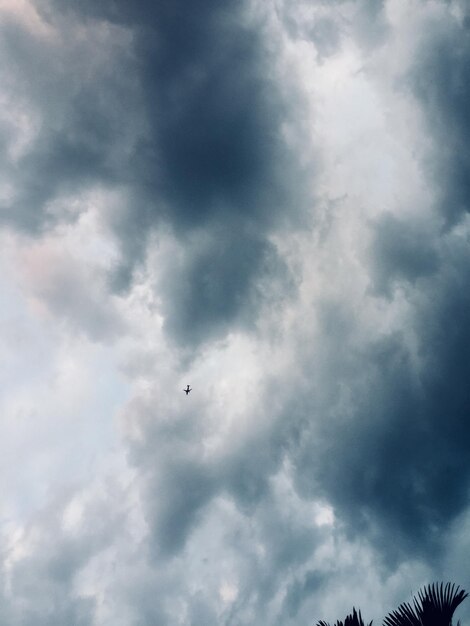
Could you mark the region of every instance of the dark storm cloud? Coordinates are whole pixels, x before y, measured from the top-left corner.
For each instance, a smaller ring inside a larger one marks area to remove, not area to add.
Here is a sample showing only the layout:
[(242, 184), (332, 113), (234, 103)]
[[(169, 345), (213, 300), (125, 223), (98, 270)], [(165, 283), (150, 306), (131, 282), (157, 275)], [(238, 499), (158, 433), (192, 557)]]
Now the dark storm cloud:
[[(0, 51), (12, 98), (19, 111), (31, 116), (33, 126), (37, 128), (29, 144), (17, 158), (9, 159), (4, 155), (4, 171), (13, 183), (15, 190), (13, 197), (1, 205), (1, 220), (29, 233), (37, 234), (55, 224), (56, 218), (50, 213), (50, 203), (65, 195), (79, 194), (93, 184), (100, 183), (108, 184), (121, 182), (127, 165), (125, 157), (129, 141), (126, 133), (136, 125), (133, 115), (128, 115), (129, 110), (138, 106), (135, 82), (129, 68), (131, 63), (125, 47), (129, 42), (124, 33), (113, 27), (89, 29), (86, 38), (69, 23), (64, 21), (55, 24), (61, 36), (46, 38), (33, 34), (14, 21), (6, 19), (1, 23), (2, 34)], [(117, 74), (115, 65), (108, 64), (113, 55), (119, 58), (120, 70)]]
[[(387, 214), (371, 225), (373, 240), (364, 270), (372, 288), (352, 303), (337, 287), (335, 297), (322, 301), (324, 291), (335, 291), (329, 255), (320, 270), (305, 263), (304, 274), (319, 273), (312, 298), (307, 288), (302, 295), (309, 304), (291, 302), (287, 330), (279, 330), (287, 354), (278, 354), (265, 335), (252, 349), (274, 355), (261, 364), (261, 386), (243, 403), (234, 387), (228, 400), (218, 393), (217, 380), (206, 397), (206, 405), (194, 389), (182, 409), (164, 372), (179, 368), (144, 347), (155, 361), (142, 378), (135, 375), (136, 399), (124, 410), (128, 420), (125, 443), (133, 466), (132, 498), (139, 487), (143, 531), (129, 521), (119, 533), (111, 509), (126, 496), (117, 490), (112, 500), (89, 512), (78, 532), (63, 530), (63, 509), (33, 526), (34, 547), (13, 564), (12, 593), (19, 609), (10, 623), (88, 624), (108, 619), (92, 615), (95, 605), (74, 592), (74, 581), (91, 562), (103, 577), (103, 588), (95, 589), (100, 606), (115, 600), (114, 615), (127, 619), (118, 607), (135, 609), (135, 620), (141, 623), (220, 623), (218, 580), (208, 593), (199, 556), (212, 548), (208, 531), (220, 531), (216, 560), (226, 562), (239, 592), (225, 623), (302, 623), (307, 597), (342, 597), (361, 572), (346, 542), (338, 547), (343, 530), (358, 537), (361, 551), (372, 541), (390, 567), (419, 556), (430, 561), (438, 556), (448, 527), (468, 503), (470, 318), (468, 243), (455, 231)], [(62, 66), (53, 66), (49, 91), (42, 77), (60, 48), (32, 45), (25, 58), (37, 56), (30, 101), (52, 103), (36, 141), (18, 164), (7, 163), (24, 187), (16, 206), (18, 223), (30, 233), (48, 226), (47, 202), (95, 183), (122, 186), (130, 199), (128, 211), (111, 217), (123, 249), (120, 287), (132, 280), (133, 269), (145, 256), (149, 233), (163, 224), (178, 239), (178, 254), (164, 263), (164, 275), (155, 290), (162, 301), (167, 333), (189, 345), (222, 335), (234, 324), (248, 326), (260, 304), (278, 281), (282, 295), (274, 304), (283, 323), (282, 299), (292, 294), (292, 283), (268, 237), (302, 201), (302, 178), (278, 133), (282, 119), (290, 119), (271, 76), (260, 36), (253, 26), (244, 25), (239, 4), (197, 0), (193, 2), (68, 2), (67, 24), (79, 14), (90, 35), (85, 44), (67, 48), (67, 64), (77, 68), (76, 82)], [(77, 327), (82, 319), (94, 336), (103, 338), (108, 318), (96, 293), (86, 289), (87, 274), (65, 264), (45, 293), (51, 309)], [(351, 30), (368, 51), (386, 38), (383, 3), (353, 3), (358, 8)], [(318, 21), (312, 30), (321, 57), (338, 50), (345, 35), (334, 17)], [(401, 297), (408, 313), (392, 330), (379, 338), (367, 307), (376, 305), (387, 314)], [(118, 574), (98, 558), (111, 545), (116, 549), (134, 541), (139, 545), (129, 562), (119, 562)], [(334, 505), (337, 526), (317, 528), (310, 499)], [(102, 56), (117, 36), (116, 55), (84, 72), (98, 46)], [(452, 203), (449, 164), (454, 161), (446, 152), (439, 182)], [(226, 425), (233, 419), (238, 424), (233, 438), (226, 432), (211, 432), (215, 419)], [(339, 242), (325, 233), (331, 256), (342, 260)], [(315, 341), (301, 341), (304, 327), (319, 325)], [(297, 491), (307, 499), (292, 493), (288, 479), (291, 464)], [(113, 598), (112, 577), (119, 577), (122, 592)], [(211, 436), (220, 435), (222, 452), (213, 452)], [(13, 59), (18, 44), (12, 36), (6, 49)], [(226, 517), (217, 508), (219, 500), (230, 500)], [(276, 493), (275, 478), (286, 479), (287, 487)], [(209, 351), (205, 355), (225, 368), (222, 357)], [(362, 585), (384, 571), (366, 571)], [(224, 402), (234, 402), (226, 424)], [(74, 295), (62, 295), (74, 285)]]
[[(396, 298), (406, 303), (410, 312), (397, 329), (380, 339), (360, 340), (350, 306), (340, 298), (322, 304), (319, 317), (321, 330), (313, 361), (306, 357), (305, 368), (311, 368), (312, 390), (304, 399), (297, 397), (285, 410), (286, 420), (293, 415), (290, 454), (297, 471), (297, 485), (301, 493), (329, 499), (348, 531), (369, 538), (392, 565), (413, 554), (433, 563), (441, 556), (447, 530), (467, 505), (470, 474), (468, 460), (470, 395), (467, 382), (470, 375), (470, 303), (468, 284), (470, 257), (466, 238), (456, 227), (468, 210), (470, 188), (468, 184), (470, 119), (467, 107), (470, 59), (468, 20), (458, 21), (448, 17), (437, 25), (432, 18), (407, 78), (407, 87), (423, 105), (433, 146), (432, 157), (424, 162), (440, 210), (447, 222), (446, 231), (441, 231), (430, 206), (427, 220), (385, 214), (372, 226), (373, 238), (368, 265), (372, 297), (383, 301), (384, 313)], [(366, 47), (376, 40), (365, 41), (356, 22), (353, 29)], [(379, 12), (366, 19), (384, 19)], [(360, 11), (369, 12), (367, 2)]]
[(413, 223), (410, 219), (406, 221), (397, 219), (391, 214), (385, 214), (378, 221), (375, 227), (375, 235), (372, 250), (371, 266), (374, 279), (373, 288), (378, 294), (390, 296), (392, 288), (401, 280), (414, 285), (419, 278), (430, 276), (438, 269), (439, 260), (432, 234), (426, 223)]
[[(238, 226), (231, 228), (232, 219), (224, 225), (215, 227), (194, 245), (187, 243), (184, 263), (169, 268), (160, 286), (161, 292), (167, 296), (164, 306), (166, 320), (165, 327), (173, 335), (184, 341), (199, 340), (218, 336), (229, 327), (229, 322), (250, 327), (250, 320), (256, 319), (256, 311), (259, 304), (268, 297), (266, 285), (282, 287), (286, 295), (294, 290), (294, 284), (273, 245), (261, 236), (250, 232), (237, 232)], [(255, 270), (258, 279), (253, 282), (252, 277)]]
[[(116, 165), (112, 136), (117, 126), (99, 118), (102, 111), (94, 100), (101, 87), (97, 83), (84, 111), (81, 100), (73, 102), (71, 122), (57, 138), (48, 134), (43, 168), (53, 169), (55, 163), (60, 164), (56, 178), (60, 183), (73, 177), (86, 181), (88, 175), (106, 182), (126, 184), (131, 194), (129, 211), (113, 220), (124, 254), (122, 267), (117, 270), (114, 281), (116, 287), (125, 288), (131, 279), (134, 265), (144, 259), (148, 234), (163, 222), (169, 223), (178, 238), (195, 229), (204, 229), (210, 240), (202, 251), (168, 280), (166, 293), (167, 329), (179, 340), (199, 342), (208, 334), (223, 332), (249, 302), (257, 277), (264, 272), (270, 256), (274, 266), (281, 264), (267, 238), (281, 220), (294, 222), (303, 199), (302, 178), (295, 156), (281, 136), (281, 124), (292, 119), (290, 109), (295, 107), (295, 94), (291, 93), (289, 107), (277, 86), (272, 61), (264, 48), (259, 25), (249, 24), (242, 4), (233, 2), (220, 3), (206, 0), (188, 5), (182, 2), (141, 2), (67, 3), (72, 15), (80, 15), (86, 22), (108, 22), (127, 28), (133, 35), (134, 69), (141, 89), (146, 135), (138, 138), (124, 170), (122, 162)], [(126, 111), (118, 110), (119, 124), (126, 125)], [(111, 104), (114, 94), (104, 93), (103, 99)], [(85, 138), (91, 136), (93, 141), (89, 146)], [(115, 65), (113, 76), (120, 71)], [(181, 285), (188, 287), (183, 295)]]
[[(214, 495), (216, 484), (210, 470), (201, 463), (184, 459), (180, 459), (175, 462), (170, 461), (154, 475), (147, 486), (150, 506), (151, 510), (149, 518), (152, 528), (151, 542), (153, 554), (166, 557), (174, 555), (181, 551), (185, 544), (190, 533), (198, 522), (205, 506)], [(156, 498), (152, 497), (154, 493), (158, 494)]]
[[(235, 615), (243, 613), (243, 605), (252, 606), (256, 614), (265, 618), (273, 598), (281, 592), (282, 598), (281, 605), (269, 621), (275, 624), (285, 624), (292, 618), (294, 624), (302, 603), (314, 593), (321, 585), (322, 572), (318, 572), (314, 577), (312, 572), (301, 574), (304, 564), (310, 560), (315, 549), (325, 540), (325, 536), (312, 527), (311, 523), (306, 523), (300, 520), (293, 511), (286, 506), (282, 499), (277, 500), (271, 495), (261, 500), (255, 514), (251, 515), (246, 521), (257, 530), (256, 542), (263, 548), (264, 558), (259, 558), (253, 550), (253, 538), (245, 537), (244, 544), (240, 541), (235, 544), (239, 552), (244, 555), (245, 560), (243, 577), (240, 581), (241, 591)], [(248, 617), (246, 623), (252, 622)]]
[(293, 581), (287, 590), (283, 608), (288, 617), (292, 618), (296, 617), (302, 604), (305, 600), (307, 598), (320, 590), (325, 580), (325, 575), (318, 571), (312, 571), (308, 571), (302, 576)]
[[(267, 258), (275, 256), (265, 237), (275, 226), (290, 194), (297, 199), (290, 186), (296, 178), (278, 133), (284, 107), (271, 81), (263, 76), (262, 46), (255, 32), (243, 25), (235, 6), (200, 2), (193, 16), (178, 3), (114, 3), (79, 5), (90, 16), (123, 24), (134, 30), (137, 62), (149, 132), (137, 145), (129, 160), (129, 177), (135, 202), (130, 213), (117, 227), (125, 250), (130, 251), (129, 269), (144, 251), (148, 231), (166, 219), (183, 243), (199, 227), (206, 231), (206, 239), (197, 250), (189, 246), (187, 261), (168, 274), (164, 292), (168, 331), (177, 338), (197, 342), (227, 329), (253, 295), (252, 287)], [(467, 253), (460, 247), (440, 258), (433, 235), (419, 225), (384, 216), (375, 227), (371, 274), (376, 297), (391, 298), (397, 285), (405, 289), (415, 313), (409, 327), (363, 346), (354, 340), (354, 321), (345, 302), (328, 304), (323, 314), (325, 387), (332, 393), (323, 404), (313, 397), (295, 401), (285, 412), (293, 422), (290, 454), (296, 467), (298, 489), (312, 497), (321, 494), (335, 505), (348, 528), (367, 533), (388, 556), (401, 550), (430, 558), (439, 548), (440, 534), (464, 507), (469, 475), (465, 457), (468, 435), (464, 420), (468, 407), (469, 335), (464, 321), (470, 313), (470, 302), (464, 282), (469, 270)], [(161, 501), (149, 514), (156, 544), (171, 554), (180, 553), (205, 507), (217, 493), (228, 492), (243, 510), (252, 511), (268, 492), (267, 481), (278, 466), (283, 444), (276, 440), (259, 463), (259, 456), (236, 451), (222, 473), (186, 458), (170, 464), (162, 484), (148, 480), (149, 490), (161, 493)], [(414, 86), (418, 93), (431, 94), (430, 120), (439, 107), (451, 122), (450, 149), (442, 155), (441, 181), (451, 212), (460, 212), (465, 186), (455, 184), (462, 178), (461, 158), (450, 156), (466, 131), (467, 117), (458, 97), (448, 106), (446, 90), (425, 79)], [(369, 47), (383, 40), (387, 31), (382, 9), (363, 3), (355, 34)], [(326, 417), (318, 432), (309, 430), (308, 412), (312, 406)], [(467, 71), (450, 49), (443, 48), (460, 81)], [(407, 342), (407, 332), (417, 337), (419, 365), (417, 369)], [(361, 21), (367, 17), (378, 27), (362, 36)], [(351, 393), (346, 408), (338, 403), (345, 388)], [(456, 45), (463, 59), (466, 44)], [(181, 496), (190, 489), (191, 499)], [(430, 62), (429, 73), (437, 71)]]
[[(416, 555), (432, 561), (439, 556), (444, 532), (467, 505), (470, 476), (468, 457), (470, 430), (467, 417), (470, 405), (470, 393), (467, 381), (470, 375), (470, 333), (467, 321), (470, 315), (468, 280), (470, 261), (466, 241), (456, 234), (441, 244), (445, 257), (437, 270), (433, 259), (433, 277), (417, 285), (416, 276), (422, 274), (422, 252), (417, 245), (415, 261), (386, 249), (382, 272), (388, 271), (384, 285), (399, 276), (413, 312), (402, 330), (364, 344), (356, 340), (354, 320), (337, 312), (345, 303), (335, 303), (326, 308), (323, 335), (328, 343), (324, 371), (335, 371), (335, 381), (325, 382), (324, 404), (314, 396), (311, 400), (322, 420), (314, 430), (304, 422), (300, 446), (294, 445), (293, 454), (301, 493), (321, 494), (331, 501), (350, 530), (368, 536), (388, 559), (389, 565), (405, 555)], [(383, 241), (382, 223), (377, 228), (377, 241)], [(409, 336), (414, 336), (416, 347), (411, 346)]]
[(429, 133), (436, 145), (435, 153), (430, 160), (429, 166), (440, 188), (440, 208), (448, 223), (453, 224), (461, 218), (462, 214), (469, 211), (470, 207), (470, 110), (468, 103), (470, 99), (470, 16), (467, 9), (464, 5), (461, 10), (468, 15), (459, 23), (456, 18), (449, 18), (438, 23), (431, 21), (429, 25), (429, 33), (419, 48), (417, 61), (409, 77), (410, 85), (421, 103), (427, 118)]

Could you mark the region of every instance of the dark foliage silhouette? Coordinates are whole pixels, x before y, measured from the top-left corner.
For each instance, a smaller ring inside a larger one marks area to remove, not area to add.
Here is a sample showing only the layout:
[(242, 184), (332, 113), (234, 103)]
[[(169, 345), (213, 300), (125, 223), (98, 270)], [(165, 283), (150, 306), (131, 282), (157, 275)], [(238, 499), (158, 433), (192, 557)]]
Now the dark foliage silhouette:
[[(469, 594), (454, 584), (434, 583), (425, 587), (413, 598), (412, 603), (403, 603), (395, 610), (391, 612), (384, 618), (383, 626), (452, 626), (452, 617), (457, 607)], [(358, 613), (353, 607), (353, 612), (342, 621), (338, 620), (334, 626), (365, 626), (360, 611)], [(330, 626), (326, 621), (319, 621), (315, 626)], [(373, 625), (371, 620), (368, 626)], [(456, 626), (461, 626), (459, 621)]]
[(445, 586), (442, 582), (440, 585), (433, 584), (426, 587), (418, 593), (418, 596), (413, 598), (413, 605), (410, 603), (402, 603), (397, 610), (391, 612), (384, 620), (384, 626), (451, 626), (453, 614), (458, 606), (465, 598), (468, 594), (457, 586), (448, 582)]
[[(346, 616), (344, 622), (338, 619), (334, 626), (364, 626), (364, 622), (361, 615), (360, 611), (356, 613), (356, 610), (353, 606), (353, 613)], [(326, 622), (321, 620), (317, 624), (317, 626), (331, 626)], [(372, 626), (372, 620), (368, 625), (368, 626)]]

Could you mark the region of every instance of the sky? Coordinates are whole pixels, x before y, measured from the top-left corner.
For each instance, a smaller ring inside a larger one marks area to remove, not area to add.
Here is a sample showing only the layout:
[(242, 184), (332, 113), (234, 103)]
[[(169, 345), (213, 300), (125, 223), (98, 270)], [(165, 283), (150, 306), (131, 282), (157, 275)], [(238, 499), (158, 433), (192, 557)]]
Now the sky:
[[(470, 590), (470, 325), (470, 10), (466, 0), (203, 0), (0, 0), (0, 560), (0, 622), (12, 626), (252, 626), (297, 626), (344, 618), (354, 605), (374, 625), (428, 582), (450, 581)], [(464, 624), (470, 617), (469, 601), (457, 610)]]

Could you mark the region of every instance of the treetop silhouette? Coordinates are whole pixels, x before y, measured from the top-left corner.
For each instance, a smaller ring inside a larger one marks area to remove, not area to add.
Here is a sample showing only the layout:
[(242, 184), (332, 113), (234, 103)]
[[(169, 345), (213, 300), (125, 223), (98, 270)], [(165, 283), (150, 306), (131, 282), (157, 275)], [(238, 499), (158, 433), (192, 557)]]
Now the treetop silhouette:
[[(410, 603), (404, 602), (395, 610), (389, 613), (383, 620), (383, 626), (452, 626), (452, 618), (456, 609), (469, 594), (455, 584), (447, 583), (433, 583), (420, 590)], [(344, 622), (339, 620), (333, 626), (365, 626), (360, 612), (353, 607), (353, 612), (346, 617)], [(320, 620), (316, 626), (330, 626), (327, 622)], [(373, 625), (371, 620), (368, 626)], [(459, 620), (456, 626), (460, 626)]]
[[(344, 621), (337, 620), (334, 626), (364, 626), (364, 622), (361, 615), (360, 611), (356, 613), (356, 610), (353, 606), (353, 614), (347, 615)], [(322, 620), (317, 623), (317, 626), (331, 626), (326, 622)], [(368, 625), (368, 626), (372, 626), (372, 620)]]

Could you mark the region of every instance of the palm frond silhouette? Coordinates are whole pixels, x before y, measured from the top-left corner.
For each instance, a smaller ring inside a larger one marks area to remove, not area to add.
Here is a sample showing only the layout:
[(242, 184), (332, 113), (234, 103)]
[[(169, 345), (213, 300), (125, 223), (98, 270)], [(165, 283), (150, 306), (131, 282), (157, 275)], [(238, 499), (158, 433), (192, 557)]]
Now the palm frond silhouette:
[[(412, 599), (412, 603), (403, 603), (395, 610), (391, 612), (384, 618), (383, 626), (452, 626), (452, 618), (456, 609), (469, 594), (455, 584), (447, 583), (434, 583), (425, 587)], [(353, 607), (353, 612), (345, 618), (344, 622), (339, 620), (333, 626), (365, 626), (360, 612)], [(322, 620), (317, 622), (316, 626), (331, 626), (326, 622)], [(368, 626), (373, 625), (371, 620)], [(459, 621), (456, 626), (461, 626)]]
[[(361, 615), (360, 611), (357, 612), (353, 606), (353, 610), (352, 614), (347, 615), (344, 621), (337, 620), (334, 626), (364, 626), (364, 622)], [(317, 626), (331, 626), (326, 622), (322, 620), (317, 623)], [(372, 620), (368, 625), (368, 626), (372, 626)]]
[(448, 583), (445, 586), (442, 582), (440, 585), (436, 584), (429, 585), (420, 591), (413, 599), (413, 605), (410, 603), (402, 603), (397, 610), (393, 611), (386, 616), (384, 620), (384, 626), (451, 626), (453, 614), (458, 606), (468, 595), (464, 590), (453, 584)]

